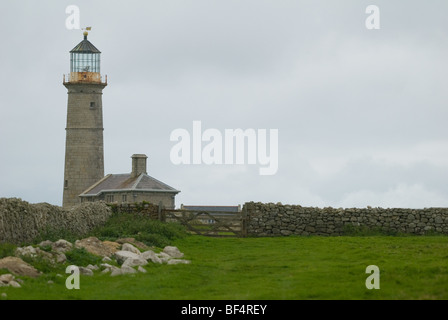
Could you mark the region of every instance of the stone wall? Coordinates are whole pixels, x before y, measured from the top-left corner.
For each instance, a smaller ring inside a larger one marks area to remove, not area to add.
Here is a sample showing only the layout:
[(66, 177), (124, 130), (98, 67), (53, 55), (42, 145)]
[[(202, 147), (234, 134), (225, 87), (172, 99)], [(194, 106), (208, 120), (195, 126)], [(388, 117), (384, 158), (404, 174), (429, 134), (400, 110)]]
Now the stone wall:
[(159, 206), (151, 203), (137, 203), (133, 204), (108, 204), (111, 208), (113, 213), (129, 213), (142, 216), (145, 216), (151, 219), (155, 220), (159, 219)]
[(270, 203), (258, 203), (250, 202), (243, 205), (248, 217), (247, 232), (249, 236), (277, 236), (300, 235), (341, 235), (351, 228), (357, 228), (371, 230), (379, 230), (394, 233), (405, 233), (422, 235), (432, 233), (448, 234), (448, 208), (427, 208), (423, 209), (383, 208), (330, 208), (303, 207), (299, 205), (286, 205)]
[(54, 206), (46, 203), (32, 204), (17, 198), (0, 198), (0, 243), (7, 242), (16, 244), (29, 243), (42, 231), (47, 229), (56, 230), (67, 230), (75, 234), (84, 235), (97, 226), (104, 224), (108, 218), (112, 213), (111, 209), (105, 204), (101, 202), (85, 203), (77, 206), (69, 210), (65, 210), (58, 206)]

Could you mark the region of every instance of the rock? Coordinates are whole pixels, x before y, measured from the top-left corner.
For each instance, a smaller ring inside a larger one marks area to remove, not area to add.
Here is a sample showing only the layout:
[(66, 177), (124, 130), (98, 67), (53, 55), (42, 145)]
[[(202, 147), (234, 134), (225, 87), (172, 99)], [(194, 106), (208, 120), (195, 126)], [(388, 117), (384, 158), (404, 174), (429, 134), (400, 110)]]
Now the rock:
[(138, 273), (136, 272), (138, 271), (133, 268), (129, 266), (123, 266), (119, 269), (121, 270), (121, 274), (129, 274)]
[[(121, 275), (121, 272), (119, 268), (118, 267), (107, 264), (101, 264), (101, 267), (104, 267), (104, 270), (100, 273), (107, 273), (112, 272), (113, 274), (114, 270), (116, 272), (120, 271), (119, 272)], [(116, 271), (117, 269), (118, 271)]]
[(47, 284), (54, 284), (54, 281), (50, 280), (49, 281), (48, 279)]
[(147, 260), (149, 260), (154, 263), (157, 263), (162, 264), (162, 260), (151, 250), (150, 250), (143, 252), (141, 255), (141, 257)]
[(4, 257), (6, 258), (0, 259), (0, 269), (4, 268), (9, 270), (13, 274), (32, 277), (36, 277), (40, 276), (40, 272), (37, 270), (32, 266), (25, 262), (21, 259), (17, 257)]
[(142, 242), (135, 240), (135, 238), (119, 238), (121, 239), (117, 239), (116, 242), (121, 244), (128, 243), (132, 244), (135, 246), (144, 250), (149, 249), (149, 247), (145, 244)]
[(105, 256), (109, 257), (113, 255), (115, 251), (108, 245), (105, 244), (97, 238), (95, 237), (90, 237), (81, 240), (77, 240), (75, 243), (75, 247), (80, 248), (84, 248), (89, 252), (95, 255), (105, 257)]
[(94, 275), (93, 271), (91, 269), (84, 267), (78, 267), (79, 269), (79, 271), (81, 275), (92, 276)]
[(166, 246), (163, 250), (163, 252), (167, 254), (173, 258), (181, 258), (185, 255), (181, 252), (180, 252), (178, 248), (173, 246)]
[(105, 262), (112, 262), (113, 260), (109, 257), (105, 256), (107, 257), (103, 257), (102, 261)]
[(93, 271), (94, 270), (99, 270), (99, 267), (95, 265), (90, 264), (85, 268), (87, 268)]
[(15, 288), (20, 288), (21, 286), (19, 283), (13, 280), (11, 281), (10, 281), (8, 285)]
[(175, 259), (171, 259), (167, 261), (167, 264), (171, 265), (174, 264), (189, 264), (192, 262), (189, 260)]
[(2, 274), (4, 275), (0, 275), (0, 282), (5, 283), (3, 284), (8, 284), (9, 282), (14, 280), (14, 276), (11, 274)]
[(103, 241), (103, 245), (109, 248), (113, 253), (119, 250), (119, 249), (121, 245), (121, 244), (116, 242), (105, 240), (107, 241)]
[(118, 263), (121, 264), (125, 262), (128, 258), (133, 258), (137, 259), (140, 258), (140, 255), (134, 253), (129, 251), (116, 251), (114, 255)]
[(165, 263), (172, 258), (171, 256), (166, 253), (162, 252), (155, 255), (163, 262), (161, 263)]
[(139, 266), (137, 270), (139, 271), (137, 272), (146, 273), (147, 273), (146, 269), (141, 266)]
[(131, 244), (129, 243), (124, 243), (122, 246), (122, 251), (129, 251), (139, 255), (141, 254), (140, 250), (139, 250)]
[(26, 246), (28, 247), (18, 247), (15, 252), (15, 255), (18, 257), (24, 256), (35, 257), (37, 256), (37, 253), (36, 248), (35, 248), (31, 246)]
[(73, 246), (72, 243), (67, 241), (63, 239), (60, 239), (52, 244), (52, 250), (59, 253), (64, 253), (71, 250)]
[(111, 275), (109, 276), (117, 276), (122, 274), (122, 270), (118, 268), (115, 268), (117, 269), (113, 269), (111, 272)]
[(49, 240), (46, 240), (41, 242), (37, 245), (40, 247), (52, 247), (53, 243), (53, 242)]
[(125, 266), (133, 267), (136, 266), (141, 266), (146, 265), (149, 263), (144, 258), (140, 257), (136, 258), (130, 258), (126, 259), (122, 265), (122, 267)]
[(67, 259), (65, 254), (63, 253), (57, 253), (55, 256), (55, 260), (56, 262), (61, 264), (65, 263)]
[(1, 296), (2, 299), (6, 299), (7, 298), (7, 294), (6, 293), (2, 293)]

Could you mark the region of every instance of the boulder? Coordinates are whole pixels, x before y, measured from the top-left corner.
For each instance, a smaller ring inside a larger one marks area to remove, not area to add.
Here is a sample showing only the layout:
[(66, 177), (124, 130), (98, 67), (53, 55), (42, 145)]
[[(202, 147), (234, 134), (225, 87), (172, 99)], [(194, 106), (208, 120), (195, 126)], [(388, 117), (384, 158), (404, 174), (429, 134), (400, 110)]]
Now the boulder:
[(137, 268), (138, 272), (144, 273), (147, 273), (146, 269), (141, 266), (138, 266), (138, 270)]
[(129, 251), (124, 251), (120, 250), (122, 251), (118, 251), (114, 253), (115, 258), (119, 264), (120, 264), (124, 263), (128, 258), (140, 259), (140, 255), (134, 253)]
[(141, 254), (140, 250), (133, 246), (132, 244), (128, 243), (124, 243), (122, 246), (122, 251), (129, 251), (139, 255)]
[(81, 275), (92, 276), (94, 275), (93, 271), (91, 269), (84, 267), (78, 267), (79, 269), (79, 271)]
[(16, 256), (19, 257), (23, 257), (27, 256), (32, 257), (36, 257), (37, 255), (37, 249), (31, 246), (27, 246), (25, 247), (20, 247), (16, 248), (15, 253)]
[(123, 266), (119, 269), (121, 270), (121, 274), (129, 274), (138, 273), (136, 272), (138, 271), (133, 268), (129, 266)]
[(122, 267), (125, 266), (133, 267), (136, 266), (143, 266), (148, 264), (147, 260), (141, 257), (137, 257), (139, 258), (130, 258), (126, 259), (122, 265)]
[(149, 249), (149, 247), (145, 244), (142, 242), (138, 241), (134, 238), (121, 238), (116, 240), (117, 243), (122, 244), (129, 243), (134, 245), (135, 246), (144, 250)]
[(32, 266), (25, 262), (20, 258), (16, 257), (6, 257), (2, 259), (0, 259), (0, 269), (5, 268), (3, 269), (7, 269), (12, 273), (18, 275), (33, 277), (38, 277), (41, 273)]
[(46, 240), (41, 242), (37, 245), (40, 247), (52, 247), (53, 243), (53, 242), (49, 240)]
[(55, 260), (56, 262), (61, 264), (66, 262), (67, 259), (65, 254), (61, 252), (62, 253), (56, 253), (55, 256)]
[(107, 241), (103, 241), (103, 245), (104, 245), (110, 249), (113, 253), (119, 250), (121, 245), (121, 244), (116, 242), (105, 240)]
[(157, 253), (156, 256), (163, 262), (161, 263), (165, 263), (172, 258), (171, 256), (164, 252), (160, 252), (162, 253)]
[(67, 241), (63, 239), (60, 239), (52, 244), (52, 249), (54, 252), (63, 253), (64, 253), (71, 250), (73, 246), (72, 243)]
[(0, 281), (1, 283), (8, 284), (9, 282), (14, 280), (14, 276), (11, 274), (2, 274), (4, 275), (0, 275)]
[(80, 248), (84, 248), (89, 252), (95, 255), (101, 256), (103, 257), (107, 256), (108, 257), (112, 256), (114, 254), (114, 250), (110, 246), (105, 244), (97, 238), (95, 237), (90, 237), (81, 240), (77, 240), (75, 243), (75, 247)]
[(19, 283), (13, 280), (11, 281), (10, 281), (8, 285), (15, 288), (20, 288), (21, 286)]
[(163, 252), (167, 254), (173, 258), (181, 258), (185, 255), (181, 252), (180, 252), (178, 248), (173, 246), (166, 246), (163, 250)]
[(151, 250), (150, 250), (143, 252), (140, 256), (146, 260), (153, 262), (153, 263), (157, 263), (162, 264), (162, 260)]

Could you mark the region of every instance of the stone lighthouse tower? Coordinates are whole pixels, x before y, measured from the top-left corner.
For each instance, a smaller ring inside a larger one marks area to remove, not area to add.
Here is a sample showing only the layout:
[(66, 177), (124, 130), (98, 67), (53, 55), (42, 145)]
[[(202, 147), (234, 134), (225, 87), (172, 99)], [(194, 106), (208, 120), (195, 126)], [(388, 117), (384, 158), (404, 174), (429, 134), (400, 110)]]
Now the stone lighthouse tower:
[(104, 177), (103, 119), (102, 112), (102, 90), (107, 86), (107, 75), (103, 83), (100, 72), (100, 52), (92, 43), (87, 40), (88, 33), (84, 31), (84, 39), (70, 51), (70, 73), (68, 77), (64, 76), (63, 84), (68, 90), (65, 163), (63, 199), (63, 208), (69, 208), (80, 203), (79, 195), (88, 188)]

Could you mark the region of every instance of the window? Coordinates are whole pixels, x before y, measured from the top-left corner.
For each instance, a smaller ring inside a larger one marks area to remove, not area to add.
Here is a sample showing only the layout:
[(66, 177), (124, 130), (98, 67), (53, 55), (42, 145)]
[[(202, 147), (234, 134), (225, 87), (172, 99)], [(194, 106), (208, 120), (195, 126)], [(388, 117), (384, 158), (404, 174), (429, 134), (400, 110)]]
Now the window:
[(114, 195), (107, 195), (106, 197), (106, 201), (107, 203), (111, 203), (114, 202)]
[(68, 188), (68, 180), (65, 180), (64, 183), (64, 188)]
[(122, 203), (126, 203), (127, 201), (127, 196), (128, 195), (124, 194), (122, 196)]
[(94, 109), (95, 107), (95, 102), (90, 102), (90, 109)]

